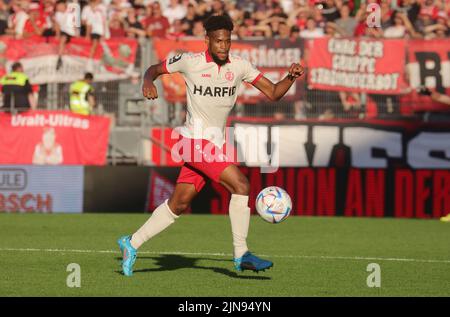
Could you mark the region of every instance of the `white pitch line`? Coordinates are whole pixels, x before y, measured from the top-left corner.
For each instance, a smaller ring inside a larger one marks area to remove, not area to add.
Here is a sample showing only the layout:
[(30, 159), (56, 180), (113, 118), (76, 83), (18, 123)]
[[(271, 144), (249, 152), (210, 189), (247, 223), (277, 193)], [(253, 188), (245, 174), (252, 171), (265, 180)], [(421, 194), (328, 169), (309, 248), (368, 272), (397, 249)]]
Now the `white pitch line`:
[[(406, 262), (435, 263), (443, 263), (450, 264), (450, 260), (421, 259), (405, 258), (385, 258), (381, 257), (343, 256), (299, 255), (266, 255), (262, 254), (259, 256), (278, 258), (320, 259), (329, 260), (359, 260), (370, 261), (374, 260), (383, 261)], [(27, 252), (45, 252), (68, 253), (102, 253), (111, 254), (115, 253), (119, 254), (119, 250), (90, 250), (68, 249), (48, 249), (26, 248), (0, 248), (0, 251)], [(232, 254), (222, 253), (209, 253), (193, 252), (171, 251), (140, 251), (139, 254), (151, 254), (158, 255), (163, 254), (186, 255), (211, 256), (215, 256), (232, 257)]]

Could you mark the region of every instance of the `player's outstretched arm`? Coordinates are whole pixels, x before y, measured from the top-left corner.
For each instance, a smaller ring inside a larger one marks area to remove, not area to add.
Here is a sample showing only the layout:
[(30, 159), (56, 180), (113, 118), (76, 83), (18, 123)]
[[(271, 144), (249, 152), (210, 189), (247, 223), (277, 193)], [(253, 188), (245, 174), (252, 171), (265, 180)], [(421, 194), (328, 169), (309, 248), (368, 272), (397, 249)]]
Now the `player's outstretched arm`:
[(280, 100), (286, 93), (295, 81), (297, 78), (301, 77), (304, 73), (304, 69), (301, 65), (297, 63), (293, 63), (289, 69), (288, 75), (282, 80), (275, 84), (265, 77), (264, 76), (255, 83), (254, 86), (266, 95), (270, 100), (275, 101)]
[(149, 67), (146, 71), (144, 75), (144, 77), (142, 89), (143, 96), (148, 99), (154, 99), (158, 98), (158, 95), (156, 87), (153, 82), (156, 78), (163, 74), (168, 74), (168, 73), (164, 65), (165, 62), (161, 62), (163, 63), (156, 64)]

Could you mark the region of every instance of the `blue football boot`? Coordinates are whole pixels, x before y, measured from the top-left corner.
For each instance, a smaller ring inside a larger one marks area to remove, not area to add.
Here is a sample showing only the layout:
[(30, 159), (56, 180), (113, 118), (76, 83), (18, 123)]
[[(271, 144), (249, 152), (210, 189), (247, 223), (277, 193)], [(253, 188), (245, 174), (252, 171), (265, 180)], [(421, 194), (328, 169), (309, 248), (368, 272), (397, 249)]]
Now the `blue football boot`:
[(130, 242), (131, 238), (131, 236), (124, 236), (120, 238), (119, 238), (117, 242), (120, 248), (123, 259), (121, 264), (122, 266), (123, 274), (126, 276), (132, 276), (133, 274), (133, 266), (136, 260), (137, 254), (137, 249), (133, 248)]
[(273, 267), (273, 263), (270, 261), (264, 260), (259, 258), (248, 251), (240, 258), (234, 259), (234, 265), (236, 270), (238, 271), (251, 270), (255, 272), (264, 271), (269, 268)]

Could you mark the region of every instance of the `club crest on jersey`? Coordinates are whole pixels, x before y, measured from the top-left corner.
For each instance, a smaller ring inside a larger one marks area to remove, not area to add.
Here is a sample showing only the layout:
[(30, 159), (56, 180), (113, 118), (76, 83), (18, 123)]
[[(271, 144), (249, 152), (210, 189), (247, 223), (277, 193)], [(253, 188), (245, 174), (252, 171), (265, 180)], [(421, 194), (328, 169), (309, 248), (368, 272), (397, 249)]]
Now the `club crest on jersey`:
[(227, 73), (226, 71), (225, 78), (225, 79), (229, 81), (233, 81), (234, 77), (234, 73), (230, 71), (228, 71)]
[(234, 95), (236, 92), (236, 86), (228, 87), (210, 87), (208, 86), (206, 87), (194, 85), (193, 95), (197, 95), (215, 97), (226, 97)]

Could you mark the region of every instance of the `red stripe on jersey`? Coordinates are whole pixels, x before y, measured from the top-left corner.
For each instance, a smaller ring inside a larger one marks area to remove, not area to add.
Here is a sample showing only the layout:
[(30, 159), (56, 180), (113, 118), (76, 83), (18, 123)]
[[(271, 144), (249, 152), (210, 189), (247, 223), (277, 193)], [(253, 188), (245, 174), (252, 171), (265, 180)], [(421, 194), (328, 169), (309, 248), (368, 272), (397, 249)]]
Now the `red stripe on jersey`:
[(167, 64), (166, 66), (167, 60), (164, 60), (162, 64), (164, 72), (166, 73), (170, 73), (167, 69)]
[(256, 83), (263, 75), (264, 74), (260, 73), (259, 74), (251, 83), (252, 85), (256, 84)]

